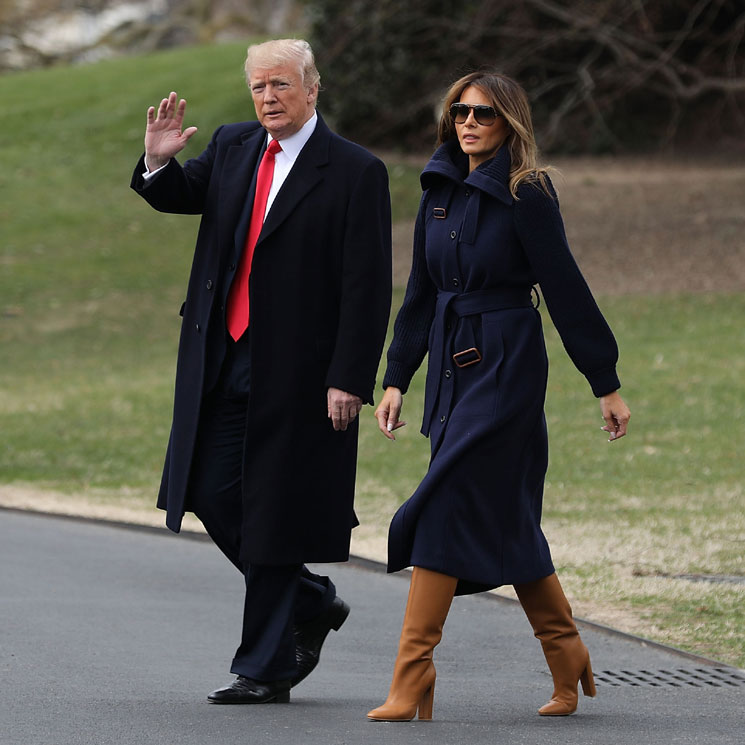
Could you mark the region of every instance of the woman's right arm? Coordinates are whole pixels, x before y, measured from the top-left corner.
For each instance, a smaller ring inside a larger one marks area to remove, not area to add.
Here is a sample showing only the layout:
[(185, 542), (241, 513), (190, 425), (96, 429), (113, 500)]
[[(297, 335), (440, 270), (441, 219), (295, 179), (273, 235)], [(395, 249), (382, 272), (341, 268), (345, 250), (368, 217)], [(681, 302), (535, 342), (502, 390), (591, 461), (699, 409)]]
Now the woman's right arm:
[(383, 382), (383, 388), (395, 387), (405, 394), (413, 376), (420, 366), (428, 350), (429, 336), (436, 305), (437, 289), (430, 277), (426, 261), (425, 242), (425, 225), (424, 214), (427, 194), (424, 193), (416, 222), (414, 234), (412, 264), (404, 299), (395, 321), (393, 338), (387, 353), (387, 366)]
[(394, 324), (394, 337), (387, 354), (387, 367), (383, 382), (385, 393), (375, 412), (380, 431), (389, 439), (395, 440), (394, 431), (407, 423), (399, 420), (403, 397), (414, 374), (421, 364), (427, 352), (429, 333), (435, 309), (437, 290), (430, 277), (426, 263), (424, 216), (426, 193), (422, 198), (416, 222), (414, 234), (412, 264), (405, 297)]

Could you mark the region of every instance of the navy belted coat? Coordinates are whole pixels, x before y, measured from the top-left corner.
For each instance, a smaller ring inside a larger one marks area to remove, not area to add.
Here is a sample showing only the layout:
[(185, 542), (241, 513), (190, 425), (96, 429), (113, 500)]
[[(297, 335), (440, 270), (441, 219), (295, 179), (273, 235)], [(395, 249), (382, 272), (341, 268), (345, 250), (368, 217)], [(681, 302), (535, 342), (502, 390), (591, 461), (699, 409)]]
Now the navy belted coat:
[[(250, 350), (251, 390), (248, 402), (244, 463), (241, 560), (258, 564), (290, 564), (347, 560), (351, 530), (357, 522), (353, 508), (358, 428), (356, 420), (345, 432), (335, 432), (327, 415), (326, 389), (333, 386), (372, 402), (374, 383), (390, 310), (391, 270), (390, 203), (386, 166), (369, 152), (331, 132), (319, 114), (316, 128), (296, 160), (267, 215), (254, 252), (250, 280)], [(189, 503), (190, 474), (203, 398), (215, 383), (226, 351), (225, 307), (227, 294), (245, 241), (253, 198), (251, 184), (268, 135), (257, 121), (220, 126), (202, 154), (181, 166), (174, 158), (152, 181), (143, 181), (144, 162), (140, 159), (130, 185), (158, 211), (202, 215), (185, 302), (178, 356), (172, 426), (157, 505), (167, 511), (167, 526), (177, 532)]]
[(415, 230), (412, 268), (404, 301), (397, 317), (384, 384), (406, 391), (414, 373), (429, 353), (422, 432), (431, 438), (430, 468), (417, 490), (396, 512), (389, 530), (389, 572), (413, 564), (459, 578), (458, 594), (537, 580), (554, 572), (549, 549), (540, 526), (544, 480), (548, 459), (544, 406), (548, 369), (540, 316), (530, 299), (537, 283), (571, 360), (588, 380), (595, 395), (600, 397), (621, 387), (615, 371), (618, 347), (568, 247), (556, 197), (548, 181), (548, 192), (537, 183), (522, 183), (515, 200), (508, 189), (510, 158), (507, 148), (469, 174), (468, 160), (455, 140), (441, 145), (421, 175), (423, 194)]

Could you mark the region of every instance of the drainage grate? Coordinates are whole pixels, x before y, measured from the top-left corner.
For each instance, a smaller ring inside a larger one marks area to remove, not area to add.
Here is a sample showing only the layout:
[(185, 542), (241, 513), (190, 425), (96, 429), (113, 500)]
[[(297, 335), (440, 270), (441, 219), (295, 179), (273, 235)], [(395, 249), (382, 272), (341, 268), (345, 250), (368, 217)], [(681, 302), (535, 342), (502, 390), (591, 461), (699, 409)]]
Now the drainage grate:
[(595, 682), (599, 686), (672, 687), (677, 688), (695, 687), (702, 688), (728, 688), (745, 686), (745, 674), (735, 669), (704, 667), (702, 668), (679, 668), (655, 670), (604, 670), (594, 673)]

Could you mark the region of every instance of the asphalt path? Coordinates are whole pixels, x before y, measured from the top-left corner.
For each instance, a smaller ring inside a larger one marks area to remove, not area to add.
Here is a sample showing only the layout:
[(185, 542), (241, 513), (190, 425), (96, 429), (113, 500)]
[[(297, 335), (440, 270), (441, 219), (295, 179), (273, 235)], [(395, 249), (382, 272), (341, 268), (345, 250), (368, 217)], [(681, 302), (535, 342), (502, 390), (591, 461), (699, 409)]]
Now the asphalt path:
[[(456, 598), (435, 656), (438, 676), (433, 722), (372, 723), (364, 715), (386, 696), (408, 587), (407, 575), (389, 575), (363, 563), (316, 568), (330, 573), (353, 612), (340, 632), (329, 635), (318, 670), (293, 691), (290, 705), (218, 706), (206, 702), (207, 692), (230, 681), (229, 663), (239, 638), (243, 579), (211, 543), (169, 534), (0, 510), (0, 744), (5, 745), (196, 745), (424, 743), (626, 745), (745, 742), (745, 673), (595, 628), (581, 627), (599, 683), (597, 699), (581, 698), (577, 715), (561, 718), (540, 718), (535, 710), (549, 698), (552, 686), (537, 642), (518, 604), (485, 595)], [(664, 682), (627, 684), (656, 677)]]

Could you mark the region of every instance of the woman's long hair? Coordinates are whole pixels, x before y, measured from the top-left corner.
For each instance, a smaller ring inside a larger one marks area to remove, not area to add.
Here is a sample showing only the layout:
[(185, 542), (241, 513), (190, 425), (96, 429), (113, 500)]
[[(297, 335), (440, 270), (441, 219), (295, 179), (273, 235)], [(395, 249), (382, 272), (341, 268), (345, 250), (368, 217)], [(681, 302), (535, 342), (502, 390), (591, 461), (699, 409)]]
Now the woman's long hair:
[(482, 70), (465, 75), (450, 86), (443, 102), (443, 108), (438, 127), (438, 146), (451, 139), (457, 139), (455, 124), (450, 115), (450, 106), (459, 100), (465, 89), (472, 85), (479, 89), (488, 99), (497, 112), (504, 117), (509, 127), (509, 133), (502, 146), (508, 148), (511, 160), (509, 187), (511, 193), (516, 199), (518, 186), (525, 181), (538, 181), (548, 193), (546, 178), (547, 169), (537, 165), (537, 157), (538, 151), (535, 139), (529, 102), (524, 89), (515, 81), (509, 77), (498, 72)]

